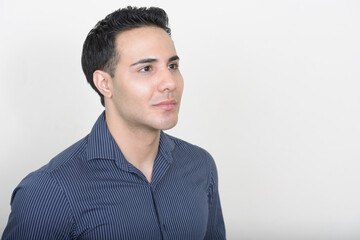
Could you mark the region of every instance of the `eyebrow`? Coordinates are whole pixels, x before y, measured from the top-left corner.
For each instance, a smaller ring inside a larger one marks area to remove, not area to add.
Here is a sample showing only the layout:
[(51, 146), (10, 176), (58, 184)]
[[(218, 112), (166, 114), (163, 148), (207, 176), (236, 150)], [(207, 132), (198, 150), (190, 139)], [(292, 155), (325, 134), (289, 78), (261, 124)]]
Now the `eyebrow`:
[(176, 60), (180, 60), (180, 58), (176, 55), (174, 56), (169, 58), (168, 61), (169, 62), (175, 61)]
[[(130, 65), (130, 66), (134, 66), (140, 64), (147, 63), (156, 62), (159, 60), (155, 58), (144, 58), (146, 59), (142, 59)], [(175, 61), (175, 60), (179, 60), (180, 58), (176, 55), (171, 57), (168, 60), (168, 62)]]

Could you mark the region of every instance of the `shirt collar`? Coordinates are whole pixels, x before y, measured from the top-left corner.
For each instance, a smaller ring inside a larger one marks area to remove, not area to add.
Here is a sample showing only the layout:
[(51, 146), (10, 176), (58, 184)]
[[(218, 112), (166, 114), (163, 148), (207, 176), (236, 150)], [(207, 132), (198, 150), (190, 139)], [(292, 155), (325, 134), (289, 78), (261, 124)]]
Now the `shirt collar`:
[(161, 131), (160, 134), (159, 149), (158, 156), (159, 154), (163, 155), (166, 160), (170, 163), (172, 163), (173, 159), (172, 155), (172, 151), (173, 151), (175, 147), (175, 143), (174, 142), (170, 137), (170, 136)]
[[(108, 129), (107, 124), (105, 118), (105, 110), (99, 117), (88, 136), (87, 160), (102, 159), (115, 160), (119, 167), (128, 170), (128, 163), (114, 139)], [(160, 133), (159, 150), (158, 155), (160, 154), (171, 164), (173, 160), (171, 153), (175, 146), (174, 141), (168, 135), (161, 131)]]

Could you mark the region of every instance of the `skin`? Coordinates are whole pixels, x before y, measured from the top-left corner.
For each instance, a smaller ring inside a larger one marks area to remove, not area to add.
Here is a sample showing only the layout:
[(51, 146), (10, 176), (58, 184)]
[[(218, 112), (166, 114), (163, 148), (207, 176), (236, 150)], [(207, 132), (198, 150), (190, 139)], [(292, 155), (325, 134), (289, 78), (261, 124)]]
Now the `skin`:
[(178, 115), (183, 88), (183, 80), (178, 67), (179, 62), (173, 41), (163, 29), (156, 27), (141, 27), (122, 32), (116, 36), (116, 49), (120, 57), (113, 78), (108, 73), (98, 70), (94, 72), (94, 83), (105, 98), (105, 107), (106, 119), (109, 130), (127, 160), (141, 171), (150, 183), (154, 161), (158, 151), (160, 131), (174, 127), (178, 120)]

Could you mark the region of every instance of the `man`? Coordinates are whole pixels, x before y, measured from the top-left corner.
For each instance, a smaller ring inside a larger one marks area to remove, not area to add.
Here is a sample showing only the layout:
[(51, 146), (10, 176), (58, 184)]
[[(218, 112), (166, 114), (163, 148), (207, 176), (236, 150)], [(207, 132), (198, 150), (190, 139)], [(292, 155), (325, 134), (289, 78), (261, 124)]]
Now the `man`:
[(14, 191), (11, 199), (12, 211), (2, 239), (211, 239), (225, 239), (225, 231), (218, 191), (218, 182), (215, 164), (212, 158), (205, 150), (168, 135), (161, 130), (173, 128), (177, 122), (183, 87), (183, 80), (179, 70), (179, 59), (170, 36), (167, 14), (160, 8), (135, 8), (129, 7), (115, 11), (102, 20), (90, 31), (83, 46), (82, 65), (87, 80), (99, 95), (105, 110), (95, 124), (90, 134), (61, 153), (43, 167), (27, 176)]

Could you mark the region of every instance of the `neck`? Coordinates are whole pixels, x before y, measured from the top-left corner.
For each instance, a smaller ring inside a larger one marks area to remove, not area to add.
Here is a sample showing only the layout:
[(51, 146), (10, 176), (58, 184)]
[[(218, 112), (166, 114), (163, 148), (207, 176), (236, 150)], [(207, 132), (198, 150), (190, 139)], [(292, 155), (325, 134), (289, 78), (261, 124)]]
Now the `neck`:
[(115, 114), (111, 111), (106, 111), (106, 120), (109, 131), (119, 147), (126, 160), (142, 172), (149, 182), (151, 182), (152, 171), (155, 159), (158, 152), (159, 143), (160, 137), (160, 130), (153, 129), (142, 127), (137, 126), (133, 126), (127, 122), (117, 114)]

